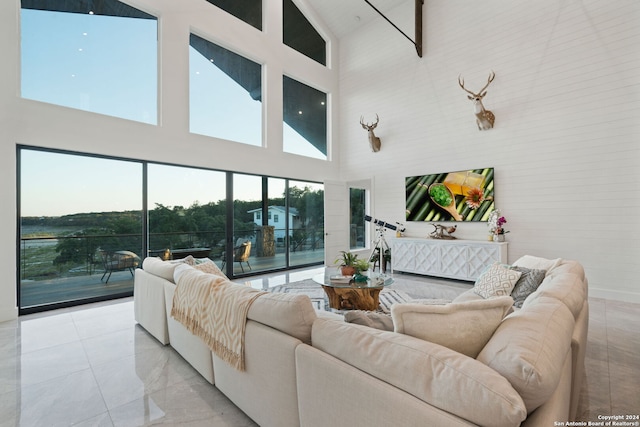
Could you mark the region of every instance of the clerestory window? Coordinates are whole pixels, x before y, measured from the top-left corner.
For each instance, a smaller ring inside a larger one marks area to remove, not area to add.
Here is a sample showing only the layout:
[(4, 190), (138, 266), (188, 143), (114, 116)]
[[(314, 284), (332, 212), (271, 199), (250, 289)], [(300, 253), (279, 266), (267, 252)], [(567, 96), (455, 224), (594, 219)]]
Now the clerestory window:
[(260, 30), (262, 30), (262, 0), (244, 0), (240, 1), (236, 0), (206, 0), (211, 4), (216, 6), (239, 19)]
[(262, 66), (246, 58), (196, 35), (191, 33), (190, 40), (190, 132), (258, 146), (262, 146)]
[(283, 0), (283, 43), (319, 63), (326, 66), (326, 42), (309, 21), (293, 2), (292, 0)]
[(289, 77), (283, 76), (283, 115), (284, 119), (283, 130), (283, 150), (289, 153), (298, 154), (321, 159), (327, 159), (327, 94)]
[(98, 2), (76, 1), (21, 0), (21, 96), (24, 98), (156, 125), (158, 121), (157, 92), (157, 40), (158, 26), (156, 17), (115, 0), (106, 0)]

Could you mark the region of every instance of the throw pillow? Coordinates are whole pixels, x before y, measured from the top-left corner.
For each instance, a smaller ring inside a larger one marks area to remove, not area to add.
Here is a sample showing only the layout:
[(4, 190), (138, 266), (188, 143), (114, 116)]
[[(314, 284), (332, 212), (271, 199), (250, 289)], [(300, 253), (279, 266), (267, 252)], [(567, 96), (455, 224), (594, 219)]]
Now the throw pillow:
[(191, 266), (195, 265), (195, 259), (192, 255), (188, 255), (187, 257), (180, 259), (176, 260), (172, 260), (168, 261), (169, 263), (178, 264), (186, 264)]
[(521, 308), (524, 301), (531, 293), (535, 292), (545, 278), (546, 270), (534, 269), (530, 269), (523, 267), (514, 266), (513, 269), (522, 273), (521, 277), (516, 283), (512, 292), (511, 295), (514, 300), (514, 306), (520, 308)]
[(496, 262), (484, 271), (476, 281), (474, 288), (474, 292), (484, 298), (490, 298), (498, 296), (509, 296), (522, 273), (502, 264)]
[(390, 331), (394, 330), (393, 322), (390, 315), (366, 311), (360, 310), (352, 310), (346, 312), (344, 315), (345, 322), (358, 324), (381, 330)]
[(551, 259), (542, 258), (529, 255), (524, 255), (513, 263), (514, 267), (515, 266), (523, 267), (531, 269), (540, 269), (545, 270), (549, 272), (556, 267), (560, 265), (563, 261), (561, 258)]
[(495, 298), (441, 305), (407, 304), (394, 304), (391, 309), (391, 313), (395, 332), (408, 335), (444, 346), (473, 358), (477, 356), (484, 347), (500, 324), (505, 315), (509, 313), (512, 308), (513, 300), (509, 295)]
[(193, 267), (196, 269), (201, 271), (205, 273), (211, 274), (222, 277), (227, 277), (218, 267), (213, 261), (209, 259), (205, 259), (204, 261), (198, 261)]

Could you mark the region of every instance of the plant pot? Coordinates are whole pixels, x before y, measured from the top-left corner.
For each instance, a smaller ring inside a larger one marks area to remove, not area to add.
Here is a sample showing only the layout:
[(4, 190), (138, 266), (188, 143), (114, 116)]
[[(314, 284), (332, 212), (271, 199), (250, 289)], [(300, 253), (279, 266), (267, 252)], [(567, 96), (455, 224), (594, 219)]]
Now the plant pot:
[(503, 242), (505, 241), (505, 237), (504, 234), (496, 234), (495, 236), (494, 234), (493, 240), (496, 242)]
[(353, 276), (356, 272), (356, 268), (352, 266), (341, 266), (340, 268), (342, 276)]

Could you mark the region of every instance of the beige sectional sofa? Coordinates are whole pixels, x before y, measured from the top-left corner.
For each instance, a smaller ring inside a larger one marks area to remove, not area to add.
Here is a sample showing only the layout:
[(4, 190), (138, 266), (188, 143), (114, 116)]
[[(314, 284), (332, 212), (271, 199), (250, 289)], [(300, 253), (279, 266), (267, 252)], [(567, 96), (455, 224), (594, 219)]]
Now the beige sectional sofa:
[[(180, 262), (162, 261), (158, 258), (145, 258), (141, 269), (136, 270), (134, 285), (134, 309), (136, 321), (163, 344), (169, 344), (206, 379), (220, 390), (237, 406), (261, 426), (299, 426), (295, 348), (302, 344), (311, 342), (311, 327), (318, 315), (307, 296), (281, 293), (265, 294), (255, 300), (248, 311), (245, 335), (245, 371), (241, 372), (231, 367), (212, 353), (204, 343), (170, 315), (176, 286), (174, 277), (180, 280), (180, 269), (191, 268)], [(318, 313), (326, 318), (340, 318), (330, 313)]]
[[(266, 294), (257, 298), (249, 310), (245, 340), (246, 372), (235, 371), (215, 356), (184, 328), (171, 327), (173, 320), (170, 315), (171, 291), (176, 286), (169, 277), (167, 262), (146, 259), (141, 270), (137, 270), (134, 294), (136, 320), (164, 344), (163, 338), (260, 426), (386, 426), (391, 425), (414, 426), (434, 425), (545, 426), (575, 418), (584, 372), (584, 360), (588, 321), (587, 282), (581, 265), (575, 261), (549, 260), (526, 256), (513, 263), (521, 267), (545, 270), (544, 280), (522, 305), (502, 320), (474, 359), (442, 345), (402, 333), (376, 329), (343, 321), (342, 317), (332, 313), (316, 312), (305, 295)], [(471, 289), (455, 299), (452, 304), (469, 303), (483, 298)], [(212, 365), (210, 379), (195, 363)]]

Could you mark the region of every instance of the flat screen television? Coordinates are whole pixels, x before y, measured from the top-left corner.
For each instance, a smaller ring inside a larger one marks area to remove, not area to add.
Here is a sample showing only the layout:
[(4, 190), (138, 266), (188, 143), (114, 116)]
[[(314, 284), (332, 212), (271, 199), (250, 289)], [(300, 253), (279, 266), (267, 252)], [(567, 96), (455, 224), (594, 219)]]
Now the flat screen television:
[(406, 221), (423, 221), (428, 222), (435, 221), (478, 222), (487, 221), (490, 213), (494, 210), (494, 168), (485, 168), (407, 177), (405, 181), (406, 203)]

